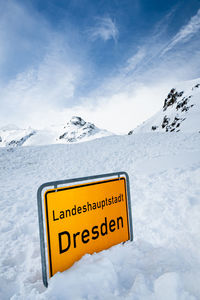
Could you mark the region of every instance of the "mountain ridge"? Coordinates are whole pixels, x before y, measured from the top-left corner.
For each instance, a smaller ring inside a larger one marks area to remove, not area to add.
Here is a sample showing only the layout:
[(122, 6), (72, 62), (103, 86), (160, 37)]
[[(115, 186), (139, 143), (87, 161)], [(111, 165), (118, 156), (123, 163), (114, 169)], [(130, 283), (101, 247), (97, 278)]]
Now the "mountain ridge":
[(7, 147), (30, 146), (41, 145), (56, 144), (60, 144), (73, 143), (85, 141), (101, 137), (106, 136), (112, 135), (112, 133), (104, 129), (101, 129), (97, 127), (92, 123), (84, 121), (81, 117), (73, 116), (67, 123), (66, 125), (54, 126), (50, 126), (49, 128), (37, 130), (30, 127), (25, 129), (21, 129), (14, 125), (8, 125), (0, 128), (0, 147)]
[(180, 132), (178, 131), (187, 132), (200, 132), (200, 78), (197, 79), (180, 83), (171, 89), (168, 94), (164, 101), (162, 109), (140, 125), (127, 133), (130, 135), (134, 133), (149, 132), (153, 131), (166, 132)]

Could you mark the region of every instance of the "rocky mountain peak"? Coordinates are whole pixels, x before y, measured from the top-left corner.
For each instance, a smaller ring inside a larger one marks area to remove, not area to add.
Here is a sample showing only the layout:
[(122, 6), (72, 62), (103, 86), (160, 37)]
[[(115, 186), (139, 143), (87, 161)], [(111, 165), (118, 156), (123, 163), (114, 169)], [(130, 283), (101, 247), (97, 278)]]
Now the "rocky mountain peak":
[(164, 101), (163, 111), (166, 111), (168, 107), (172, 105), (178, 101), (176, 100), (182, 96), (184, 92), (183, 91), (179, 92), (175, 90), (177, 89), (173, 88), (172, 88), (166, 99)]
[(86, 123), (82, 118), (77, 116), (73, 116), (69, 122), (68, 124), (72, 124), (76, 126), (84, 126)]
[(102, 129), (97, 128), (93, 123), (87, 122), (78, 116), (73, 116), (66, 125), (58, 125), (50, 126), (49, 128), (34, 130), (30, 128), (26, 129), (22, 129), (9, 126), (5, 126), (2, 128), (0, 128), (0, 147), (7, 147), (30, 146), (38, 145), (57, 144), (57, 143), (61, 144), (84, 141), (111, 135), (112, 133)]
[(137, 128), (131, 131), (127, 134), (132, 134), (136, 132), (161, 131), (168, 132), (177, 132), (181, 131), (190, 132), (195, 132), (200, 130), (200, 79), (194, 80), (182, 83), (177, 86), (172, 88), (165, 99), (162, 109), (152, 117)]
[(84, 121), (81, 117), (75, 116), (74, 115), (64, 128), (64, 131), (59, 137), (60, 140), (64, 140), (67, 142), (75, 142), (87, 137), (89, 137), (96, 134), (100, 132), (100, 129), (99, 129), (93, 124), (89, 122)]

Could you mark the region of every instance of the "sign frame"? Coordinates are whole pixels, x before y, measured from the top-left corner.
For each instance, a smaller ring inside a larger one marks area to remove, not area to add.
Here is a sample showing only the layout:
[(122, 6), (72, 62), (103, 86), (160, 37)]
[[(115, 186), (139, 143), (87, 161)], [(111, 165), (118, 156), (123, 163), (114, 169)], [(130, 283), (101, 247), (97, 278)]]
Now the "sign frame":
[(130, 235), (130, 241), (133, 241), (133, 225), (132, 220), (131, 203), (130, 188), (129, 177), (127, 173), (122, 171), (118, 172), (98, 175), (70, 179), (62, 180), (47, 182), (43, 184), (38, 188), (37, 195), (38, 215), (39, 227), (40, 245), (41, 257), (42, 271), (42, 275), (43, 283), (45, 287), (48, 287), (48, 276), (47, 265), (46, 254), (45, 231), (45, 223), (44, 212), (43, 214), (44, 207), (43, 198), (45, 191), (46, 188), (53, 187), (54, 189), (61, 188), (65, 185), (73, 184), (78, 183), (76, 184), (90, 182), (91, 180), (106, 179), (111, 178), (109, 179), (125, 177), (126, 181), (127, 200), (128, 208), (129, 231)]

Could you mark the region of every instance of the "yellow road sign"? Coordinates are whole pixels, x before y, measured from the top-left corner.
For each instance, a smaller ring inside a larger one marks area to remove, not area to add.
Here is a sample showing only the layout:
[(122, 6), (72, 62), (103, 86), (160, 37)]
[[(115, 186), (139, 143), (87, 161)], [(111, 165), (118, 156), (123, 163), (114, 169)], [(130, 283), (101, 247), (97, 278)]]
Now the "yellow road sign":
[(131, 239), (130, 232), (132, 229), (130, 225), (130, 211), (127, 193), (126, 177), (119, 177), (84, 183), (57, 188), (47, 190), (44, 194), (44, 203), (47, 243), (49, 270), (49, 278), (59, 271), (63, 271), (69, 268), (85, 254), (87, 253), (91, 254), (108, 248), (112, 246)]

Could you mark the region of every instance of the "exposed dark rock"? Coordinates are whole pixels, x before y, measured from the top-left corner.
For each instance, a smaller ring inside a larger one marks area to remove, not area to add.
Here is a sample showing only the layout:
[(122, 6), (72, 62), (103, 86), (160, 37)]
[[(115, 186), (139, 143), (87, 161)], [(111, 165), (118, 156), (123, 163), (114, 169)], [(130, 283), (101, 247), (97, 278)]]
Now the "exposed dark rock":
[(75, 142), (84, 138), (84, 137), (88, 137), (95, 134), (95, 133), (99, 132), (99, 129), (93, 124), (89, 122), (86, 122), (80, 117), (75, 116), (71, 118), (71, 119), (64, 128), (66, 131), (59, 136), (60, 141), (62, 139), (63, 139), (68, 142)]
[(163, 119), (162, 128), (165, 128), (168, 124), (170, 119), (165, 115)]
[(27, 140), (28, 139), (35, 134), (35, 131), (34, 131), (29, 134), (25, 136), (18, 140), (13, 140), (8, 143), (7, 146), (15, 147), (20, 146), (22, 146)]
[(61, 139), (65, 138), (65, 137), (67, 134), (67, 132), (65, 133), (60, 136), (59, 135), (59, 139)]
[(70, 121), (70, 123), (75, 124), (73, 125), (77, 125), (84, 126), (86, 123), (81, 117), (73, 116)]
[(194, 90), (194, 88), (199, 88), (200, 87), (200, 83), (197, 84), (191, 89)]
[(177, 92), (174, 88), (172, 89), (171, 90), (167, 97), (164, 101), (163, 111), (167, 110), (168, 107), (174, 104), (177, 100), (177, 98), (181, 97), (182, 96), (184, 92), (183, 91), (179, 92)]
[[(180, 127), (181, 122), (185, 120), (184, 119), (177, 116), (176, 116), (172, 122), (170, 122), (170, 118), (165, 115), (163, 119), (163, 121), (162, 125), (161, 125), (164, 130), (164, 127), (166, 132), (170, 131), (171, 132), (176, 131), (174, 130), (178, 127)], [(156, 127), (155, 125), (154, 127)]]

